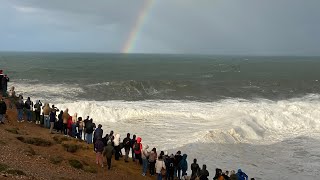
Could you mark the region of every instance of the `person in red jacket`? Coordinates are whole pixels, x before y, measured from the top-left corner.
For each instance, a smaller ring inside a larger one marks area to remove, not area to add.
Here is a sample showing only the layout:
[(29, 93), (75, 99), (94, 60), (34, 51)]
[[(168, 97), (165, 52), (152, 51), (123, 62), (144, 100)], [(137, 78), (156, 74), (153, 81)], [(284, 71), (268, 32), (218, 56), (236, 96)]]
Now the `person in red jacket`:
[(72, 116), (69, 116), (67, 123), (68, 135), (71, 136), (72, 136), (72, 125), (73, 121), (72, 120)]
[(134, 143), (133, 148), (135, 155), (135, 159), (139, 161), (136, 161), (137, 165), (140, 163), (141, 164), (142, 164), (142, 160), (141, 155), (142, 146), (141, 139), (142, 141), (141, 137), (137, 137), (137, 141)]

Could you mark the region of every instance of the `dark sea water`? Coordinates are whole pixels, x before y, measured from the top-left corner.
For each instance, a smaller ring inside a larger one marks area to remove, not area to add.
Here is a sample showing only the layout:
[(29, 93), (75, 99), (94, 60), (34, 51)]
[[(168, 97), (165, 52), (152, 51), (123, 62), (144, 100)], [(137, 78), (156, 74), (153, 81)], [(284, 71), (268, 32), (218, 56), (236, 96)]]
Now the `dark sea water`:
[(181, 55), (133, 54), (135, 55), (113, 54), (62, 53), (15, 53), (0, 53), (0, 66), (10, 76), (12, 81), (19, 83), (38, 84), (49, 86), (61, 86), (65, 88), (82, 88), (79, 92), (68, 98), (86, 99), (99, 101), (112, 100), (150, 100), (154, 99), (171, 100), (183, 100), (212, 101), (227, 98), (239, 98), (250, 99), (254, 98), (283, 99), (303, 96), (307, 94), (319, 93), (320, 87), (320, 57), (281, 57), (227, 56)]
[(82, 117), (91, 116), (97, 124), (102, 124), (105, 132), (113, 131), (125, 137), (127, 131), (143, 138), (143, 144), (173, 153), (179, 150), (187, 154), (189, 163), (196, 157), (201, 165), (206, 163), (212, 177), (217, 167), (230, 170), (240, 168), (256, 179), (297, 179), (316, 180), (320, 175), (320, 70), (320, 57), (270, 57), (236, 56), (167, 55), (137, 54), (132, 55), (114, 54), (58, 53), (0, 53), (0, 67), (11, 79), (9, 86), (15, 86), (18, 94), (31, 97), (33, 101), (40, 99), (44, 102), (54, 103), (61, 110), (68, 108), (70, 114), (78, 113)]

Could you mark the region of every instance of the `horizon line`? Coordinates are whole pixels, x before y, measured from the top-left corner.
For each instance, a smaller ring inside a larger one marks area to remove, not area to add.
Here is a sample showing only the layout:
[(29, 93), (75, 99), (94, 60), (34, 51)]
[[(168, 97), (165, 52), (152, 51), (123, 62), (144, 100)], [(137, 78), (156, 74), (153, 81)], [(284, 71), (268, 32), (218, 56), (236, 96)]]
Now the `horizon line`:
[(308, 55), (290, 54), (292, 55), (286, 54), (219, 54), (199, 53), (184, 53), (186, 54), (180, 53), (133, 53), (113, 52), (105, 52), (85, 51), (27, 51), (29, 50), (24, 51), (6, 50), (0, 50), (0, 53), (64, 53), (68, 54), (66, 53), (91, 54), (107, 54), (122, 55), (126, 56), (131, 55), (182, 55), (187, 56), (185, 55), (196, 56), (247, 56), (252, 57), (256, 56), (267, 57), (312, 57), (320, 57), (320, 55)]

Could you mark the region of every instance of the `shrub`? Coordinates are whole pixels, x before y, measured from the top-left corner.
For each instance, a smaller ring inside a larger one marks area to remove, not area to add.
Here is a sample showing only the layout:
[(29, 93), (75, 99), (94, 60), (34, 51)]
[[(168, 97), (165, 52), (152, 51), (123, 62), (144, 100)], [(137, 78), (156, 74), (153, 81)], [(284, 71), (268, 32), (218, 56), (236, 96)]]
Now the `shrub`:
[(34, 145), (39, 146), (47, 147), (52, 145), (52, 143), (53, 142), (49, 141), (39, 138), (25, 138), (20, 136), (16, 138), (19, 140), (20, 140), (20, 141), (25, 143)]
[(82, 169), (83, 167), (83, 166), (80, 161), (74, 159), (70, 159), (72, 160), (69, 160), (69, 164), (73, 167), (77, 169)]
[(50, 157), (50, 162), (53, 164), (59, 164), (63, 161), (63, 157), (59, 156), (52, 156), (54, 157)]

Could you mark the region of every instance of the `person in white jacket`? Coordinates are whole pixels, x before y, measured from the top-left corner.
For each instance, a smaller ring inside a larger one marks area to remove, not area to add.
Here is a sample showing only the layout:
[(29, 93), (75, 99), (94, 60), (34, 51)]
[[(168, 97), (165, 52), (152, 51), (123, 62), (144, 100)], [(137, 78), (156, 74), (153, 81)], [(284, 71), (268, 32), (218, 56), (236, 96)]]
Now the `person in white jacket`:
[(158, 160), (157, 160), (155, 165), (157, 176), (157, 180), (162, 180), (162, 169), (166, 169), (165, 162), (164, 163), (163, 157), (161, 154), (158, 158)]
[(146, 174), (148, 166), (148, 161), (149, 153), (148, 149), (149, 147), (147, 144), (143, 149), (142, 153), (141, 151), (141, 156), (143, 164), (143, 169), (142, 176), (146, 176)]
[(114, 140), (115, 155), (115, 160), (119, 160), (120, 156), (120, 149), (121, 151), (120, 146), (120, 134), (116, 134)]

